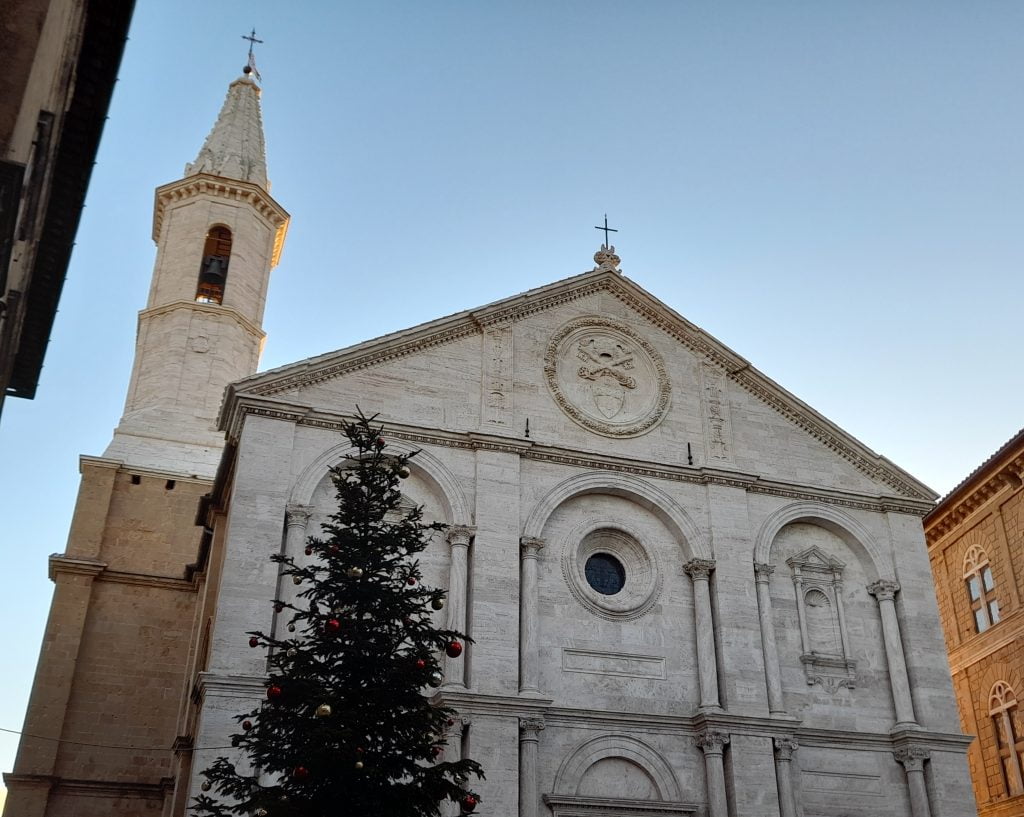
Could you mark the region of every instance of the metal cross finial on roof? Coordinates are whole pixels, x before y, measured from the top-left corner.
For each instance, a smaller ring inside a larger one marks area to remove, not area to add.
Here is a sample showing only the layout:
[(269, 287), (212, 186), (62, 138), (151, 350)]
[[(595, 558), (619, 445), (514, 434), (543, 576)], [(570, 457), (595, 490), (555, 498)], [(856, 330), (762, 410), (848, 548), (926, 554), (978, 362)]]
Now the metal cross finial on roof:
[(254, 27), (249, 35), (241, 35), (242, 39), (249, 40), (249, 46), (247, 63), (243, 70), (245, 74), (254, 74), (257, 79), (261, 81), (261, 77), (255, 65), (254, 52), (253, 50), (256, 43), (263, 43), (263, 40), (256, 38)]
[(604, 226), (595, 226), (595, 229), (602, 230), (605, 234), (604, 246), (610, 247), (609, 234), (611, 232), (618, 232), (618, 230), (613, 228), (608, 227), (607, 213), (604, 216)]

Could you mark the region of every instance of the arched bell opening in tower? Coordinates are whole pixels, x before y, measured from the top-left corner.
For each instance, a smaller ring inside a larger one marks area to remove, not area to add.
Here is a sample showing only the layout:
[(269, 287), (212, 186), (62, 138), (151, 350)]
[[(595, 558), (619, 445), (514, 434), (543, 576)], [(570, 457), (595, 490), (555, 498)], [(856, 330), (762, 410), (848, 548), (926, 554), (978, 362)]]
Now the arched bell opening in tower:
[(196, 302), (212, 304), (222, 304), (232, 245), (232, 233), (227, 227), (219, 225), (213, 227), (207, 232), (195, 298)]

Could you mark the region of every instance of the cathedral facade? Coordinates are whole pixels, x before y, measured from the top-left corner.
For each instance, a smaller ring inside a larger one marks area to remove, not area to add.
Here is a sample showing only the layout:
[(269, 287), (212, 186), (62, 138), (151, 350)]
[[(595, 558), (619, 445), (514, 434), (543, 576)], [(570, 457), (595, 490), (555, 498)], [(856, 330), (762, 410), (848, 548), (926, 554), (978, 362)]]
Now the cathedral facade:
[[(256, 85), (244, 78), (233, 84), (222, 117), (183, 180), (158, 190), (158, 261), (125, 415), (106, 456), (86, 461), (117, 499), (142, 486), (164, 500), (180, 481), (192, 493), (174, 513), (156, 503), (148, 513), (175, 529), (179, 548), (135, 547), (158, 564), (131, 581), (110, 564), (131, 513), (118, 504), (56, 559), (58, 587), (51, 624), (63, 614), (62, 575), (79, 596), (83, 634), (66, 648), (86, 652), (93, 622), (117, 620), (128, 600), (88, 594), (109, 583), (135, 599), (156, 599), (147, 614), (178, 626), (166, 646), (168, 676), (147, 688), (168, 694), (159, 724), (147, 722), (155, 744), (167, 741), (148, 768), (68, 766), (26, 738), (12, 782), (40, 808), (7, 812), (19, 815), (185, 813), (205, 767), (229, 749), (235, 718), (264, 697), (265, 655), (248, 647), (248, 630), (280, 631), (271, 600), (292, 593), (269, 556), (282, 552), (297, 558), (334, 506), (328, 471), (351, 454), (340, 427), (358, 406), (383, 424), (390, 451), (415, 452), (403, 499), (449, 527), (421, 555), (424, 580), (449, 592), (438, 622), (468, 633), (474, 642), (459, 659), (447, 659), (438, 699), (459, 711), (445, 751), (483, 764), (481, 812), (494, 817), (676, 817), (961, 817), (976, 813), (920, 520), (936, 498), (927, 487), (838, 428), (620, 272), (614, 247), (601, 246), (592, 270), (497, 302), (268, 372), (254, 374), (267, 276), (280, 250), (288, 215), (267, 195)], [(95, 684), (85, 662), (69, 669), (62, 723), (87, 723), (80, 709)], [(87, 785), (62, 771), (93, 777), (94, 804), (127, 775), (116, 811), (52, 805)], [(37, 680), (28, 721), (47, 729), (48, 685)], [(149, 632), (138, 622), (114, 633), (125, 651)], [(63, 678), (59, 657), (44, 654), (39, 677)]]

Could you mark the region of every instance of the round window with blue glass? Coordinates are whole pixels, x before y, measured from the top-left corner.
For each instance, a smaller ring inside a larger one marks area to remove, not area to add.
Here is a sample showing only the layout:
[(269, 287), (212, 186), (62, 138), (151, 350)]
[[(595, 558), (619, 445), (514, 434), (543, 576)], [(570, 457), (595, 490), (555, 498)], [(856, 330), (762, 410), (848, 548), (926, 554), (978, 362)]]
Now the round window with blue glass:
[(612, 555), (605, 553), (595, 553), (587, 559), (584, 572), (588, 584), (601, 595), (612, 596), (617, 594), (624, 588), (626, 576), (625, 570), (621, 562)]

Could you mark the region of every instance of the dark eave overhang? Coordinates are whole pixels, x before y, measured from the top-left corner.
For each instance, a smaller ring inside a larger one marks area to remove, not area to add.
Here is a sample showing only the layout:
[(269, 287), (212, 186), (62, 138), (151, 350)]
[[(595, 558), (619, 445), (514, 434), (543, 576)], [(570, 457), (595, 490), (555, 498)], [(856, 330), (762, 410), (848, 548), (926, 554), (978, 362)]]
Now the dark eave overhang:
[(117, 76), (134, 6), (134, 0), (105, 0), (87, 3), (81, 48), (75, 72), (75, 88), (65, 116), (53, 165), (52, 184), (26, 299), (25, 311), (18, 351), (7, 390), (8, 395), (31, 399), (35, 394), (77, 231), (86, 193)]

